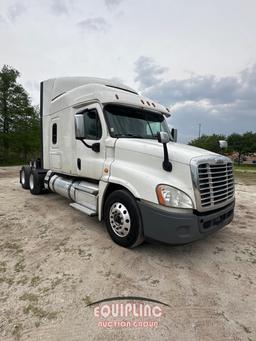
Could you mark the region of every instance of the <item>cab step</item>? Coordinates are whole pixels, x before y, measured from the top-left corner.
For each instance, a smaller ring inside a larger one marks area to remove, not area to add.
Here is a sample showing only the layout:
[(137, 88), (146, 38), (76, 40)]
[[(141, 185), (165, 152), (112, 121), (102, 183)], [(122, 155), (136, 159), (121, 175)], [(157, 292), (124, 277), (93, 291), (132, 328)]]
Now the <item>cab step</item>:
[(96, 216), (96, 211), (81, 205), (77, 203), (71, 203), (70, 206), (88, 215), (89, 216)]

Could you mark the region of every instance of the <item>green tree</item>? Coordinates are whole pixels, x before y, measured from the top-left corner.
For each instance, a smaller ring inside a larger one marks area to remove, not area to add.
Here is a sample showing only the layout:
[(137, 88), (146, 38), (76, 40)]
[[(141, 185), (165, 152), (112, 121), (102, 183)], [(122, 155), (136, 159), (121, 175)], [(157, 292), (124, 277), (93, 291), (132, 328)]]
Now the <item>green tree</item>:
[(232, 133), (228, 138), (229, 151), (237, 152), (238, 154), (238, 162), (240, 165), (242, 155), (246, 155), (251, 154), (256, 152), (256, 133), (251, 132), (247, 132), (243, 134)]
[(27, 161), (29, 157), (36, 156), (38, 155), (40, 136), (39, 120), (38, 109), (32, 106), (28, 93), (25, 90), (17, 81), (20, 74), (19, 72), (10, 66), (4, 65), (0, 72), (0, 163), (20, 162)]
[(219, 140), (224, 140), (227, 138), (223, 135), (220, 135), (214, 134), (212, 135), (203, 135), (199, 138), (193, 140), (188, 144), (190, 145), (208, 150), (213, 152), (220, 153), (221, 151), (221, 149), (219, 145)]

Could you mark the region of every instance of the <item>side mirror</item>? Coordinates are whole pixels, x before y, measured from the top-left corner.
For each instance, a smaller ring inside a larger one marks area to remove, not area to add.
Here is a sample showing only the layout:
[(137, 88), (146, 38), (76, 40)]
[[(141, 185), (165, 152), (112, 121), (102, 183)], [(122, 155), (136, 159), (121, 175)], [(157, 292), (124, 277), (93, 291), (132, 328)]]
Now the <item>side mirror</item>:
[(172, 171), (172, 165), (170, 161), (169, 162), (169, 157), (168, 153), (167, 144), (170, 140), (170, 137), (168, 133), (164, 132), (158, 132), (157, 135), (158, 142), (163, 144), (164, 158), (164, 162), (163, 160), (162, 166), (165, 171), (170, 172)]
[(219, 146), (221, 149), (225, 149), (228, 148), (228, 144), (227, 141), (223, 140), (219, 140)]
[(170, 141), (170, 137), (169, 137), (168, 133), (164, 132), (158, 132), (157, 135), (158, 142), (164, 144), (168, 143)]
[(75, 135), (76, 139), (84, 139), (85, 137), (85, 132), (84, 119), (84, 115), (82, 114), (76, 114), (75, 117)]
[(172, 128), (171, 131), (172, 138), (174, 142), (177, 142), (177, 136), (178, 130), (174, 128)]
[(91, 145), (88, 145), (84, 140), (86, 137), (84, 121), (84, 115), (80, 113), (75, 115), (75, 137), (76, 139), (81, 141), (86, 147), (91, 149), (95, 152), (100, 152), (100, 143), (95, 143)]

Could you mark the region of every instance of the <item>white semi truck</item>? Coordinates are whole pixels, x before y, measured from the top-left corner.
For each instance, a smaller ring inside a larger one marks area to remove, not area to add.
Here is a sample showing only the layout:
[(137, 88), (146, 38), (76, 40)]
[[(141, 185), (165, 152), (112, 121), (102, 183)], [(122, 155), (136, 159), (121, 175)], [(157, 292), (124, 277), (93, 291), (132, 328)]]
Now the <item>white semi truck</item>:
[(232, 221), (234, 210), (234, 186), (232, 161), (224, 156), (194, 147), (176, 143), (176, 130), (170, 131), (166, 120), (170, 115), (169, 109), (139, 94), (134, 90), (116, 82), (96, 78), (78, 77), (66, 77), (41, 81), (40, 96), (41, 141), (41, 157), (20, 170), (20, 180), (22, 187), (35, 195), (50, 191), (60, 194), (71, 201), (70, 206), (90, 216), (97, 216), (100, 221), (104, 219), (106, 227), (113, 241), (124, 247), (133, 247), (142, 243), (145, 238), (174, 244), (184, 244), (204, 237), (218, 230)]

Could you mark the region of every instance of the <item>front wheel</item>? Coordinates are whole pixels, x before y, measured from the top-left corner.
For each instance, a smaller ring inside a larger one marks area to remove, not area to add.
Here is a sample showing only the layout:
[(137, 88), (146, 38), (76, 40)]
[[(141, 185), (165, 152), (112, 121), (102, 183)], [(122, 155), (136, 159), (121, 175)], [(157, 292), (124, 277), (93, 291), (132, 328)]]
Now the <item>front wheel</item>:
[(144, 239), (143, 236), (142, 224), (139, 209), (137, 205), (136, 201), (131, 194), (124, 190), (117, 190), (110, 194), (106, 201), (104, 208), (104, 218), (107, 229), (110, 236), (114, 242), (124, 247), (134, 247), (142, 243)]

